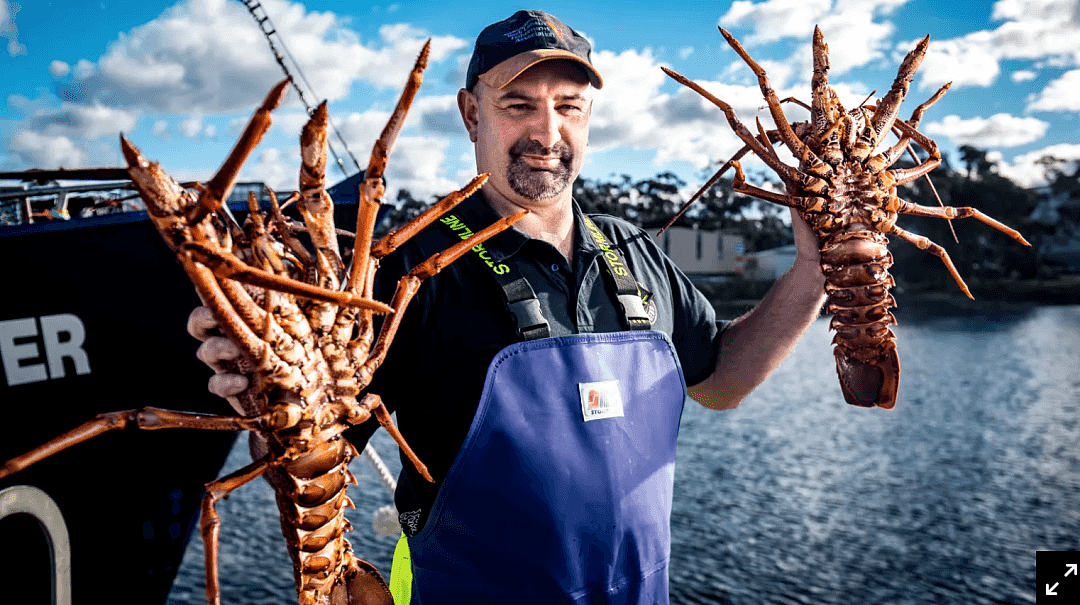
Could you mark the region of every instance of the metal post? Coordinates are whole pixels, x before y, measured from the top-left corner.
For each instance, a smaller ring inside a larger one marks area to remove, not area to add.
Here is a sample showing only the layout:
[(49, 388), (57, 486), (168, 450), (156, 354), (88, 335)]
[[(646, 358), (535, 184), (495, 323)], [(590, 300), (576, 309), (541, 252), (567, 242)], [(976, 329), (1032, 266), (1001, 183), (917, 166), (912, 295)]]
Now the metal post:
[(68, 531), (60, 509), (53, 499), (44, 491), (34, 486), (20, 485), (0, 490), (0, 520), (12, 514), (25, 513), (34, 516), (41, 526), (47, 540), (52, 560), (52, 586), (53, 604), (58, 605), (71, 605), (71, 558)]

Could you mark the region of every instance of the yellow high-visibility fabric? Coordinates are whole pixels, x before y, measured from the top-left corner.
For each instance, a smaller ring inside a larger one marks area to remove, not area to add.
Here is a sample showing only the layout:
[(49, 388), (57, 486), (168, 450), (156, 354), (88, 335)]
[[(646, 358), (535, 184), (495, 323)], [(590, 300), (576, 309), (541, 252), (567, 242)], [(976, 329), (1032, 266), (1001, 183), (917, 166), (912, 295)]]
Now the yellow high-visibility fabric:
[(403, 532), (395, 548), (389, 585), (395, 605), (408, 605), (411, 601), (412, 570), (409, 547), (405, 534)]

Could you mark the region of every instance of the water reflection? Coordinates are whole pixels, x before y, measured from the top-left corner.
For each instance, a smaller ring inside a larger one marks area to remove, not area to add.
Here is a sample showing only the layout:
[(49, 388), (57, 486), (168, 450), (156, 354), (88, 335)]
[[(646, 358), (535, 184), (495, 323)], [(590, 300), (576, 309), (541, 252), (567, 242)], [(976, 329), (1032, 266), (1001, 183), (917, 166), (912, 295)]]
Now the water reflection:
[(928, 316), (901, 324), (896, 331), (903, 370), (897, 407), (892, 411), (856, 409), (843, 403), (829, 351), (827, 322), (819, 321), (780, 370), (739, 409), (723, 415), (688, 406), (680, 443), (673, 532), (672, 601), (676, 603), (925, 603), (1034, 602), (1034, 551), (1080, 548), (1080, 430), (1076, 421), (1080, 396), (1080, 307), (1048, 307), (1013, 310), (987, 309), (973, 317)]

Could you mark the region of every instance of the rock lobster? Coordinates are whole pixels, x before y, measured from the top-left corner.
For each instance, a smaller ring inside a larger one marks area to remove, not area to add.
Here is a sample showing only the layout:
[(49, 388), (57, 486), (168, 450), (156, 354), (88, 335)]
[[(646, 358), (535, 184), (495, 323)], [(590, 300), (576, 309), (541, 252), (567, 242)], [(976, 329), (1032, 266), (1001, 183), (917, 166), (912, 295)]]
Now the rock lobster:
[[(372, 299), (372, 285), (380, 259), (478, 189), (487, 178), (484, 174), (429, 208), (412, 222), (372, 243), (376, 214), (385, 191), (382, 178), (390, 150), (420, 85), (431, 41), (422, 49), (396, 107), (373, 149), (360, 192), (357, 225), (350, 264), (341, 254), (333, 217), (333, 203), (324, 188), (327, 147), (327, 103), (316, 108), (301, 135), (300, 190), (280, 205), (272, 191), (269, 216), (263, 213), (252, 193), (248, 199), (250, 213), (244, 226), (237, 225), (224, 205), (242, 164), (270, 126), (270, 112), (282, 102), (289, 80), (274, 87), (215, 176), (207, 183), (186, 190), (121, 135), (129, 176), (145, 202), (150, 218), (177, 258), (221, 329), (241, 349), (240, 371), (252, 379), (240, 402), (244, 416), (213, 416), (152, 408), (105, 413), (2, 466), (0, 477), (7, 476), (57, 452), (105, 432), (130, 426), (141, 429), (190, 428), (255, 432), (252, 449), (261, 453), (253, 463), (207, 484), (201, 510), (200, 531), (206, 546), (207, 601), (220, 604), (217, 559), (219, 524), (215, 503), (242, 485), (264, 474), (276, 492), (283, 531), (292, 560), (300, 604), (392, 604), (385, 581), (371, 564), (355, 556), (344, 534), (350, 527), (343, 510), (352, 506), (344, 488), (354, 480), (347, 467), (358, 452), (341, 434), (351, 426), (375, 419), (385, 427), (425, 478), (431, 477), (397, 430), (377, 393), (362, 393), (386, 355), (404, 311), (422, 281), (522, 217), (524, 212), (505, 218), (425, 261), (399, 280), (390, 305)], [(305, 226), (286, 220), (281, 209), (295, 201)], [(375, 339), (374, 315), (387, 315)], [(304, 231), (312, 247), (300, 241)]]
[[(792, 99), (779, 100), (766, 74), (727, 30), (719, 29), (724, 38), (755, 74), (777, 129), (766, 131), (758, 119), (756, 137), (738, 120), (732, 107), (692, 81), (665, 67), (666, 74), (705, 97), (723, 111), (731, 128), (745, 144), (669, 222), (669, 226), (729, 168), (735, 167), (734, 191), (796, 209), (818, 237), (827, 298), (825, 312), (833, 314), (829, 329), (837, 331), (832, 342), (841, 389), (847, 402), (860, 407), (895, 407), (900, 371), (894, 333), (888, 327), (897, 322), (889, 309), (897, 305), (889, 291), (895, 284), (887, 269), (893, 264), (886, 235), (892, 234), (939, 257), (967, 297), (973, 297), (943, 247), (895, 225), (899, 213), (947, 219), (974, 217), (1026, 245), (1031, 245), (1017, 232), (972, 207), (928, 207), (907, 202), (896, 196), (897, 187), (924, 177), (942, 162), (936, 143), (917, 130), (925, 111), (947, 93), (948, 83), (914, 110), (909, 121), (897, 117), (911, 82), (927, 51), (929, 35), (904, 57), (891, 88), (876, 106), (864, 104), (847, 111), (828, 82), (829, 52), (819, 27), (814, 27), (812, 97), (811, 105)], [(787, 190), (783, 194), (747, 184), (739, 159), (751, 150), (781, 178)], [(789, 123), (780, 104), (785, 101), (795, 102), (810, 110), (810, 122)], [(800, 163), (796, 168), (780, 161), (772, 145), (781, 141)], [(907, 148), (917, 164), (909, 168), (890, 168)], [(876, 151), (889, 132), (896, 132), (899, 141), (882, 151)], [(913, 141), (929, 155), (921, 162), (909, 148)]]

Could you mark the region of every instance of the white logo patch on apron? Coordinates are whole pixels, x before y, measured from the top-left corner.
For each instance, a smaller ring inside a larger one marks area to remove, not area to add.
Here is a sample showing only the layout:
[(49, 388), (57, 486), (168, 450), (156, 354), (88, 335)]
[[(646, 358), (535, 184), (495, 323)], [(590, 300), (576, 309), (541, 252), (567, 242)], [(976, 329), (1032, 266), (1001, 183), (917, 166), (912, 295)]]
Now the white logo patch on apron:
[(618, 380), (606, 380), (608, 381), (578, 383), (582, 413), (585, 421), (607, 418), (624, 417), (623, 405)]

